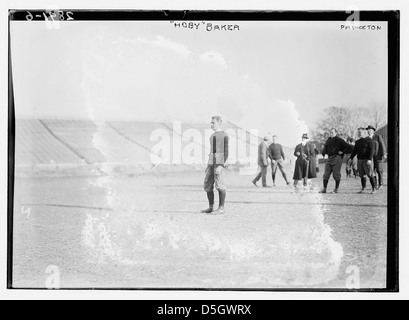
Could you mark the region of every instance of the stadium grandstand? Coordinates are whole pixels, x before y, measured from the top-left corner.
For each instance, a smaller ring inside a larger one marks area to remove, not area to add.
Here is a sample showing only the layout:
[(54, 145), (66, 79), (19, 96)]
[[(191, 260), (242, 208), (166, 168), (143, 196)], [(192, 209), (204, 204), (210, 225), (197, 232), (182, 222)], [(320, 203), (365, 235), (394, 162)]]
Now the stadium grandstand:
[[(200, 155), (200, 163), (195, 163), (195, 168), (201, 168), (206, 165), (209, 148), (208, 138), (213, 133), (208, 124), (186, 123), (132, 122), (121, 121), (95, 122), (88, 120), (16, 119), (16, 151), (15, 155), (16, 173), (23, 172), (27, 174), (31, 170), (37, 171), (42, 169), (49, 170), (84, 167), (82, 168), (96, 167), (106, 164), (113, 166), (127, 166), (134, 169), (151, 170), (156, 167), (151, 158), (156, 157), (161, 165), (175, 163), (166, 160), (163, 154), (156, 152), (154, 147), (162, 140), (153, 136), (154, 131), (158, 135), (168, 135), (170, 143), (173, 143), (173, 139), (180, 141), (180, 149), (184, 150), (190, 144)], [(231, 164), (240, 166), (249, 165), (252, 156), (258, 157), (250, 153), (250, 148), (256, 148), (261, 138), (231, 122), (227, 120), (224, 124), (224, 129), (231, 137), (230, 152)], [(284, 147), (284, 151), (289, 159), (292, 155), (293, 149)], [(175, 148), (170, 148), (170, 158), (174, 159), (171, 150)]]

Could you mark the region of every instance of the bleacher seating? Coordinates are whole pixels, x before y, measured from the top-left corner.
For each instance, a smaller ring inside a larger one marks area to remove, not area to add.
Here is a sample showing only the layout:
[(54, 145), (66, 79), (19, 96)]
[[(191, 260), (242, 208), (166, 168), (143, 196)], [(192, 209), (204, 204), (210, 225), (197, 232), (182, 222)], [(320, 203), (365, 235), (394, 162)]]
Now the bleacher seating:
[(158, 129), (167, 130), (160, 123), (148, 122), (136, 122), (112, 121), (107, 124), (124, 138), (149, 150), (158, 142), (154, 141), (151, 141), (151, 133)]
[(28, 119), (18, 119), (16, 122), (16, 140), (15, 162), (16, 166), (30, 166), (42, 164), (80, 164), (84, 161), (63, 144), (53, 137), (51, 133), (47, 131), (40, 121)]
[(44, 120), (43, 122), (54, 135), (64, 143), (72, 148), (81, 158), (85, 159), (87, 163), (97, 163), (104, 162), (105, 159), (101, 152), (95, 146), (94, 136), (98, 130), (97, 125), (91, 121), (69, 120)]
[[(103, 122), (95, 122), (87, 120), (30, 120), (18, 120), (16, 124), (16, 166), (23, 166), (58, 164), (99, 164), (103, 163), (118, 164), (152, 164), (152, 155), (163, 160), (162, 155), (151, 150), (161, 141), (152, 139), (152, 133), (167, 134), (170, 139), (170, 159), (174, 159), (172, 148), (174, 123), (134, 122), (119, 121)], [(181, 141), (181, 150), (185, 150), (186, 146), (191, 143), (201, 151), (199, 163), (194, 163), (205, 165), (210, 151), (210, 145), (208, 140), (212, 132), (209, 124), (181, 123), (181, 135), (176, 134), (175, 138)], [(230, 122), (225, 122), (223, 128), (231, 138), (231, 145), (230, 152), (232, 163), (247, 163), (250, 159), (250, 140), (253, 147), (253, 156), (257, 157), (257, 153), (254, 154), (254, 148), (261, 140), (256, 137), (250, 138), (250, 133), (246, 131), (242, 137), (238, 133), (241, 128)], [(182, 135), (189, 129), (194, 129), (189, 133), (198, 133), (197, 139)], [(293, 150), (286, 148), (285, 152), (288, 158), (292, 155)], [(239, 142), (242, 147), (238, 150)]]

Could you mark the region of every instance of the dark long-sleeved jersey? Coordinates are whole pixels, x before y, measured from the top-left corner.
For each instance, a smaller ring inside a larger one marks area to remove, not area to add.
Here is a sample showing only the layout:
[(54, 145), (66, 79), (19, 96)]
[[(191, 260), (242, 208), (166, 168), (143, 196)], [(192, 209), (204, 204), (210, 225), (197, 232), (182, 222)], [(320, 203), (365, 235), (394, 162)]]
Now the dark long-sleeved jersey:
[(372, 160), (374, 156), (375, 151), (375, 147), (372, 139), (368, 137), (364, 138), (362, 138), (356, 141), (355, 147), (354, 148), (350, 157), (350, 159), (353, 159), (356, 155), (359, 160)]
[(339, 155), (340, 150), (343, 154), (348, 152), (348, 150), (350, 147), (348, 143), (342, 139), (337, 136), (336, 136), (332, 138), (331, 137), (327, 140), (324, 146), (322, 153), (323, 156), (328, 155), (328, 157)]
[(216, 131), (210, 138), (211, 151), (209, 157), (209, 164), (214, 165), (222, 165), (226, 164), (229, 154), (229, 136), (223, 131)]
[(285, 160), (285, 156), (283, 150), (282, 145), (277, 143), (271, 143), (269, 147), (269, 155), (270, 159), (274, 160), (278, 160), (282, 159)]

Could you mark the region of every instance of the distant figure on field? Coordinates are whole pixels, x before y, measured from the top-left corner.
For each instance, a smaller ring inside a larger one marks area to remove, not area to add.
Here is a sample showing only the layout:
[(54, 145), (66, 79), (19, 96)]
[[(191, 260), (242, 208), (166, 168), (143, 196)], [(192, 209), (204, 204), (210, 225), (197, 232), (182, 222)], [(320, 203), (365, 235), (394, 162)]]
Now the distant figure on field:
[(372, 194), (376, 193), (375, 182), (373, 175), (373, 159), (375, 150), (374, 149), (374, 144), (371, 138), (368, 137), (366, 129), (361, 126), (358, 130), (358, 139), (352, 152), (350, 159), (353, 160), (356, 155), (358, 159), (358, 168), (359, 174), (361, 178), (361, 185), (362, 187), (360, 193), (364, 193), (366, 188), (367, 176), (369, 177), (372, 188)]
[(271, 160), (272, 174), (273, 186), (275, 186), (275, 181), (277, 169), (278, 167), (285, 181), (289, 187), (290, 183), (287, 178), (287, 174), (284, 167), (285, 155), (281, 144), (278, 143), (278, 138), (275, 134), (273, 137), (273, 141), (270, 145), (268, 149), (268, 153)]
[(348, 138), (347, 142), (350, 146), (347, 152), (344, 157), (345, 158), (346, 168), (346, 174), (347, 178), (351, 178), (353, 173), (356, 180), (358, 174), (357, 169), (357, 160), (356, 156), (353, 160), (350, 160), (350, 157), (353, 149), (355, 145), (355, 139), (351, 138)]
[(387, 157), (386, 147), (383, 139), (379, 134), (375, 134), (376, 130), (376, 128), (371, 125), (367, 127), (367, 131), (369, 136), (372, 140), (378, 144), (378, 148), (375, 155), (373, 160), (374, 166), (374, 173), (375, 183), (377, 184), (377, 188), (380, 189), (383, 187), (383, 181), (384, 163)]
[(325, 171), (323, 177), (323, 188), (320, 193), (326, 193), (329, 180), (331, 173), (336, 183), (333, 193), (338, 193), (340, 185), (341, 179), (341, 169), (344, 155), (350, 147), (348, 143), (341, 138), (337, 136), (337, 130), (333, 128), (330, 132), (330, 136), (327, 140), (324, 146), (322, 153), (323, 157), (328, 156), (328, 159), (325, 166)]
[(315, 162), (316, 172), (318, 175), (319, 171), (319, 160), (318, 158), (319, 152), (316, 146), (316, 144), (311, 145), (313, 146), (314, 150), (315, 158)]
[(258, 187), (257, 183), (261, 178), (262, 180), (262, 187), (266, 188), (267, 187), (267, 178), (268, 158), (268, 154), (269, 146), (271, 138), (269, 136), (265, 136), (262, 142), (259, 144), (258, 149), (258, 165), (259, 167), (257, 176), (252, 180), (253, 186)]
[(313, 152), (312, 147), (308, 142), (309, 139), (307, 134), (303, 134), (302, 137), (302, 143), (301, 143), (295, 147), (294, 155), (297, 157), (295, 164), (293, 179), (294, 179), (294, 188), (298, 191), (298, 184), (300, 180), (303, 180), (304, 187), (307, 187), (308, 183), (309, 170), (310, 166), (309, 167), (311, 157)]
[(311, 149), (311, 155), (309, 165), (308, 179), (317, 178), (317, 165), (316, 148), (315, 144), (310, 144), (309, 142)]

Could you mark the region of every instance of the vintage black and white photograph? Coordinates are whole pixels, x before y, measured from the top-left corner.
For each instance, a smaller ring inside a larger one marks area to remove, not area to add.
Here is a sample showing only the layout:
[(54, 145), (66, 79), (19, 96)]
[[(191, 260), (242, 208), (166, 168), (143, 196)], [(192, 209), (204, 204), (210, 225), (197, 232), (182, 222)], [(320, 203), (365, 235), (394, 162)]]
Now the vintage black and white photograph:
[(9, 11), (9, 81), (10, 85), (9, 114), (15, 127), (14, 143), (13, 210), (9, 214), (12, 224), (9, 279), (12, 289), (103, 289), (340, 290), (386, 290), (388, 286), (388, 251), (396, 245), (387, 225), (398, 211), (390, 212), (397, 186), (392, 160), (397, 148), (388, 136), (391, 115), (398, 110), (398, 105), (391, 105), (390, 72), (398, 67), (390, 64), (390, 26), (387, 19), (368, 19), (355, 12), (328, 19), (328, 13), (285, 18), (275, 12), (260, 19), (248, 13), (163, 12), (124, 11), (120, 12), (47, 9)]

